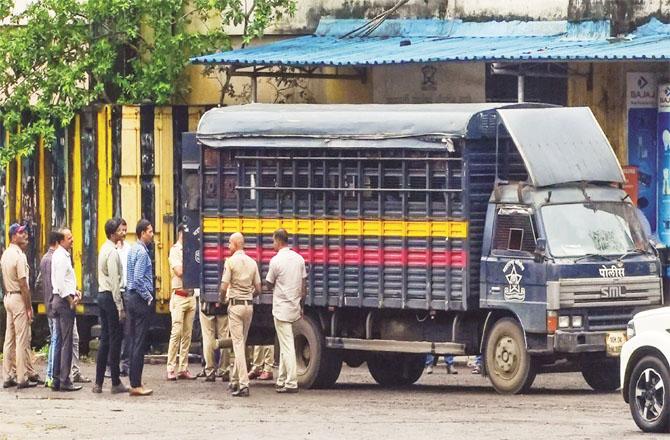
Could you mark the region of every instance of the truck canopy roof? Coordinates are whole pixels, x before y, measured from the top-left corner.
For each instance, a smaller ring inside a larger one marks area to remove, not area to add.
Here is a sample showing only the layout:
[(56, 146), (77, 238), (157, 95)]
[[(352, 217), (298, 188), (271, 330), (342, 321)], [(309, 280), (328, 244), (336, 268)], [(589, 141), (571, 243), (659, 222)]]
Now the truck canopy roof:
[(533, 186), (540, 187), (580, 181), (624, 183), (623, 172), (611, 146), (591, 111), (588, 107), (568, 107), (566, 108), (520, 109), (498, 109), (501, 119), (522, 157), (527, 169), (530, 182)]
[[(235, 145), (241, 147), (239, 139), (250, 138), (301, 138), (347, 140), (386, 140), (432, 136), (473, 138), (482, 136), (482, 114), (488, 111), (490, 115), (498, 108), (537, 107), (539, 104), (489, 103), (470, 103), (466, 104), (340, 104), (331, 105), (309, 104), (253, 104), (210, 109), (204, 114), (199, 123), (197, 135), (199, 141), (210, 147)], [(314, 146), (307, 141), (304, 146)], [(303, 146), (293, 143), (293, 148)]]
[(501, 136), (511, 136), (525, 164), (531, 186), (542, 187), (574, 182), (591, 182), (624, 183), (624, 175), (610, 144), (588, 107), (555, 107), (544, 104), (477, 103), (471, 104), (366, 104), (362, 105), (346, 104), (325, 105), (309, 104), (255, 104), (217, 108), (207, 111), (200, 120), (196, 136), (201, 143), (209, 147), (295, 148), (341, 148), (352, 149), (365, 148), (444, 149), (443, 138), (463, 138), (468, 139), (495, 138), (499, 121), (505, 127), (499, 131)]

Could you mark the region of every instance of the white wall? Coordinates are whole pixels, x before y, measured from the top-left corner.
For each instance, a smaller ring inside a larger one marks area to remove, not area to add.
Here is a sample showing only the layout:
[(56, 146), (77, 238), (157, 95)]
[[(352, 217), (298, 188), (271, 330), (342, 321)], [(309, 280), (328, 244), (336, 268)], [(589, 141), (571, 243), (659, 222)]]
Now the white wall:
[(554, 20), (559, 20), (567, 18), (569, 1), (567, 0), (449, 0), (447, 7), (447, 17), (452, 18), (485, 17), (522, 17), (531, 19)]
[[(660, 16), (670, 22), (670, 0), (480, 0), (410, 0), (407, 4), (398, 9), (397, 16), (404, 18), (460, 18), (466, 20), (555, 20), (610, 19), (615, 24), (615, 28), (642, 22), (652, 15)], [(370, 18), (394, 5), (398, 0), (297, 0), (297, 9), (294, 17), (283, 21), (269, 33), (279, 34), (310, 33), (316, 28), (319, 18), (327, 16), (338, 18)]]

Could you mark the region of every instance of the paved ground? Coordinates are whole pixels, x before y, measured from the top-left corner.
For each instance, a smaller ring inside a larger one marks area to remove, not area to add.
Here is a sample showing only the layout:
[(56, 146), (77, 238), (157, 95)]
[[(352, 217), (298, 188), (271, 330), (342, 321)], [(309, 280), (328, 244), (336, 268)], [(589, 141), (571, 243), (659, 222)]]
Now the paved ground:
[[(236, 399), (229, 396), (222, 381), (213, 384), (202, 381), (168, 383), (163, 380), (164, 366), (146, 365), (145, 382), (156, 391), (149, 399), (109, 395), (107, 383), (103, 395), (92, 395), (89, 384), (79, 393), (55, 393), (43, 388), (26, 390), (0, 390), (0, 439), (32, 439), (46, 437), (53, 439), (123, 438), (140, 439), (327, 439), (422, 439), (427, 438), (498, 439), (564, 439), (657, 438), (640, 433), (631, 418), (626, 405), (618, 393), (596, 394), (589, 389), (579, 374), (556, 374), (539, 376), (531, 393), (523, 396), (503, 396), (496, 394), (484, 378), (471, 375), (465, 367), (459, 368), (460, 375), (447, 375), (441, 365), (433, 375), (424, 375), (415, 386), (402, 390), (382, 389), (374, 383), (364, 366), (357, 369), (344, 368), (336, 387), (330, 390), (304, 391), (296, 395), (276, 395), (270, 382), (252, 382), (251, 398)], [(84, 373), (93, 376), (93, 366), (85, 364)]]

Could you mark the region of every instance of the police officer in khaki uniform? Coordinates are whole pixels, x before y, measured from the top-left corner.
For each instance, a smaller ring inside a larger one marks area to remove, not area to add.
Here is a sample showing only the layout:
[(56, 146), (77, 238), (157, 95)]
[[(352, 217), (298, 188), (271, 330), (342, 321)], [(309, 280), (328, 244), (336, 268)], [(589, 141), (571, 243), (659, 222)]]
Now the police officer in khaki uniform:
[[(171, 284), (172, 290), (172, 296), (170, 302), (170, 308), (172, 325), (167, 358), (167, 380), (186, 379), (197, 379), (188, 369), (188, 357), (191, 345), (192, 331), (196, 308), (196, 301), (193, 290), (183, 288), (183, 237), (185, 228), (183, 224), (177, 226), (178, 239), (169, 252), (169, 261), (172, 274)], [(179, 357), (179, 361), (177, 365), (177, 357)]]
[(266, 346), (254, 346), (252, 356), (252, 368), (249, 374), (249, 379), (257, 379), (262, 381), (269, 380), (273, 380), (274, 349), (274, 345), (270, 345)]
[(217, 366), (215, 352), (217, 347), (215, 345), (217, 340), (230, 340), (228, 320), (228, 315), (224, 314), (205, 314), (204, 306), (201, 302), (199, 313), (199, 319), (202, 335), (202, 348), (205, 364), (203, 372), (198, 377), (204, 376), (206, 382), (215, 382), (217, 376), (221, 377), (223, 382), (229, 382), (234, 358), (231, 354), (232, 350), (229, 347), (221, 348), (219, 364)]
[[(31, 367), (30, 352), (30, 345), (31, 335), (30, 328), (33, 318), (33, 314), (30, 291), (28, 285), (29, 270), (26, 256), (22, 249), (26, 245), (28, 238), (25, 226), (14, 223), (9, 227), (10, 244), (4, 252), (0, 261), (4, 285), (4, 296), (3, 301), (7, 316), (5, 337), (3, 351), (4, 389), (15, 385), (19, 388), (26, 388), (36, 386), (29, 379)], [(16, 362), (16, 378), (12, 377), (14, 362)]]
[(228, 303), (229, 326), (235, 357), (235, 361), (231, 377), (232, 391), (232, 397), (244, 397), (249, 396), (249, 382), (245, 352), (246, 341), (253, 314), (252, 298), (261, 292), (261, 281), (257, 262), (244, 253), (244, 236), (240, 233), (233, 233), (229, 239), (229, 249), (233, 255), (225, 261), (220, 292), (223, 301)]

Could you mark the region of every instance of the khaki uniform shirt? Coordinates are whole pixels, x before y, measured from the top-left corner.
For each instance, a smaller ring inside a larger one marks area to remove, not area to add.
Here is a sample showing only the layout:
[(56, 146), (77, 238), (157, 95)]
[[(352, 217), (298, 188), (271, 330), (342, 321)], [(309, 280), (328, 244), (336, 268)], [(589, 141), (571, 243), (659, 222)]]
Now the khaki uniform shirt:
[(224, 270), (221, 283), (225, 282), (229, 283), (229, 288), (227, 294), (228, 300), (232, 299), (249, 300), (253, 299), (253, 294), (255, 290), (255, 284), (260, 284), (260, 276), (257, 263), (242, 250), (238, 250), (230, 257), (226, 261), (224, 265)]
[(267, 282), (274, 284), (273, 297), (273, 307), (272, 312), (274, 317), (280, 321), (293, 322), (300, 318), (300, 302), (301, 298), (303, 281), (307, 276), (304, 259), (299, 254), (287, 247), (284, 247), (271, 259), (268, 273), (266, 277)]
[(25, 278), (27, 283), (29, 280), (29, 269), (26, 255), (17, 244), (10, 244), (0, 259), (0, 264), (6, 292), (20, 292), (20, 287), (19, 280)]
[(172, 276), (171, 281), (171, 290), (179, 289), (183, 289), (183, 282), (182, 277), (177, 276), (174, 271), (175, 267), (179, 266), (183, 266), (183, 247), (182, 243), (178, 242), (171, 247), (169, 254), (169, 263)]

